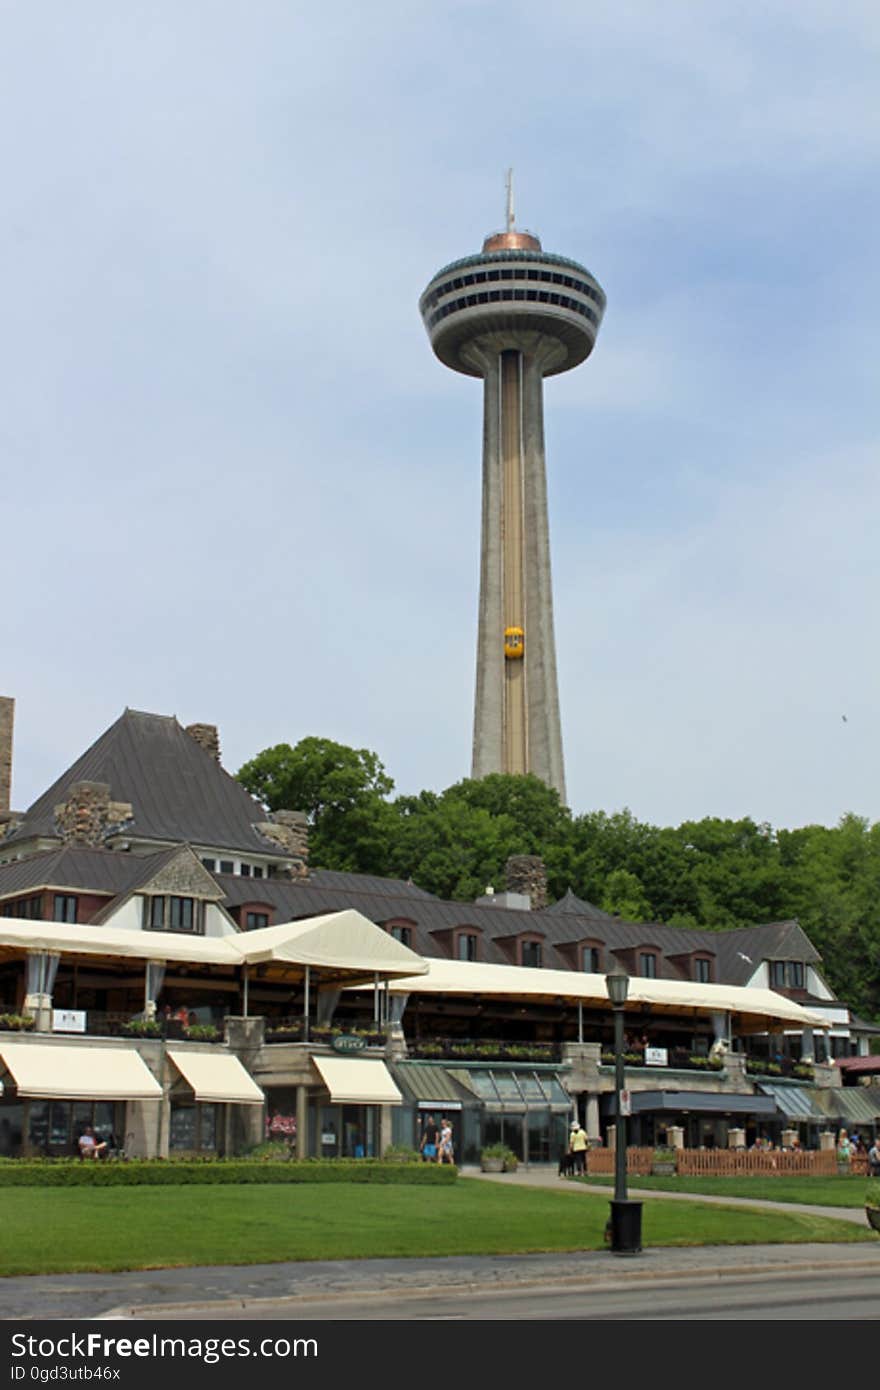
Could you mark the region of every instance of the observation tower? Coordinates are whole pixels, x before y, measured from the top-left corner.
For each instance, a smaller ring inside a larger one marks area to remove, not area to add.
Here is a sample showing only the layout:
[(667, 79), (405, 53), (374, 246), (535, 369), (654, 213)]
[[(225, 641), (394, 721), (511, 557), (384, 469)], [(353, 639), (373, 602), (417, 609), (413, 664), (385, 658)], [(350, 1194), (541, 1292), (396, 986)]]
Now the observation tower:
[(538, 237), (515, 228), (512, 180), (508, 173), (506, 230), (487, 236), (481, 253), (453, 262), (434, 275), (420, 299), (420, 311), (435, 354), (449, 368), (484, 381), (481, 566), (472, 775), (478, 779), (493, 772), (532, 773), (556, 789), (566, 802), (554, 635), (543, 421), (543, 379), (579, 365), (592, 351), (604, 311), (606, 297), (595, 278), (578, 262), (543, 251)]

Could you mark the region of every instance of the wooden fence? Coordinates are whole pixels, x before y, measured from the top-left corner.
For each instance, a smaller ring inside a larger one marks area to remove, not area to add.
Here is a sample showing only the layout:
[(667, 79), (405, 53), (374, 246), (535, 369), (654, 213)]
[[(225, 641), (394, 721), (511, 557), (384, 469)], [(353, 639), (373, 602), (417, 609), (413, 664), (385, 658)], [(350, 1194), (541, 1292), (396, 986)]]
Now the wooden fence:
[[(749, 1175), (783, 1176), (806, 1175), (836, 1175), (839, 1169), (836, 1151), (804, 1151), (702, 1150), (677, 1149), (675, 1153), (675, 1172), (682, 1176), (726, 1176)], [(587, 1173), (593, 1175), (614, 1175), (615, 1153), (613, 1148), (589, 1149), (587, 1156)], [(627, 1149), (627, 1173), (638, 1176), (650, 1175), (654, 1164), (653, 1148), (631, 1147)], [(840, 1169), (857, 1173), (867, 1171), (860, 1159), (854, 1159), (848, 1169)]]

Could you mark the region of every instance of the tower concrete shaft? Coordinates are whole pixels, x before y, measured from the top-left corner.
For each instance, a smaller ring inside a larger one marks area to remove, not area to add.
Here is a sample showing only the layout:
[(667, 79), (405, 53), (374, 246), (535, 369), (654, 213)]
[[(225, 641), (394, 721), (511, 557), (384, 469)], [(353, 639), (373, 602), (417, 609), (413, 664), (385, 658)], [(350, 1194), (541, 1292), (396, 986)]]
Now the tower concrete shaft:
[(536, 775), (566, 798), (555, 650), (543, 422), (543, 378), (573, 367), (590, 355), (604, 310), (605, 296), (595, 279), (578, 263), (543, 252), (537, 237), (509, 229), (486, 239), (482, 254), (453, 263), (433, 277), (419, 303), (435, 354), (452, 369), (484, 379), (483, 472), (481, 565), (472, 775), (477, 779), (494, 772)]
[[(533, 773), (566, 796), (556, 669), (543, 428), (541, 354), (531, 351), (513, 346), (485, 354), (482, 537), (472, 775), (478, 779), (492, 772)], [(522, 659), (509, 659), (503, 634), (519, 629), (523, 635)]]

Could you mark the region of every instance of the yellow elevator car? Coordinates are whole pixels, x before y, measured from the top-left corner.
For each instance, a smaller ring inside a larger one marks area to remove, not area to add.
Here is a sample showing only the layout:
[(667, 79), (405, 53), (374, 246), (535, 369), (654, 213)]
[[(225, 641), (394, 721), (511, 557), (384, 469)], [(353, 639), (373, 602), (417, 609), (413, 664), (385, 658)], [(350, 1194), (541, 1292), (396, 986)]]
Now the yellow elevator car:
[(522, 627), (506, 627), (504, 634), (504, 652), (507, 660), (521, 660), (524, 655), (524, 631)]

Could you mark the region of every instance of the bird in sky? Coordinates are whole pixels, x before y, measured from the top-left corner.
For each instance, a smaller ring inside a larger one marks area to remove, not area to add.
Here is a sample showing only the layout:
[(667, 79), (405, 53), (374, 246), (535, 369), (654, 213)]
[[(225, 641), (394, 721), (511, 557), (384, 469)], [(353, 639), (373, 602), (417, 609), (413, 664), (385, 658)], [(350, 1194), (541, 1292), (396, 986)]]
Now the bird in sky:
[(753, 963), (752, 959), (747, 955), (741, 951), (738, 951), (737, 954), (741, 959), (750, 964)]
[(847, 716), (846, 715), (842, 715), (841, 717), (843, 722), (848, 722)]

